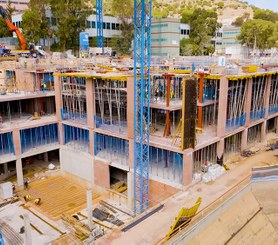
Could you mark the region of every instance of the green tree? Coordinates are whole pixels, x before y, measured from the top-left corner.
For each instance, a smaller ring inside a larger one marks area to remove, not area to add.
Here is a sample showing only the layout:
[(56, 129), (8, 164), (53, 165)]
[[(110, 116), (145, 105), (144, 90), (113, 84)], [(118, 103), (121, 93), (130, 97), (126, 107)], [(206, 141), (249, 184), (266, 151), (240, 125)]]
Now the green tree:
[(263, 50), (271, 48), (277, 46), (277, 24), (272, 22), (259, 19), (255, 19), (253, 20), (249, 20), (244, 23), (241, 27), (241, 32), (237, 39), (241, 41), (241, 44), (246, 44), (247, 46), (256, 50), (256, 49)]
[[(10, 37), (14, 35), (12, 33), (7, 26), (5, 20), (1, 17), (3, 16), (0, 16), (1, 20), (0, 18), (0, 37)], [(13, 8), (11, 4), (11, 0), (8, 0), (8, 1), (7, 5), (5, 9), (7, 14), (8, 19), (11, 20), (11, 17), (15, 10), (15, 8)]]
[(46, 15), (47, 0), (30, 0), (29, 5), (29, 10), (25, 11), (22, 17), (22, 28), (24, 36), (28, 42), (34, 43), (34, 44), (38, 43), (39, 39), (42, 38), (47, 38), (51, 36), (52, 32), (47, 20)]
[(215, 36), (216, 29), (221, 27), (221, 24), (217, 22), (217, 13), (213, 11), (209, 10), (202, 9), (198, 8), (200, 9), (195, 9), (192, 14), (187, 17), (188, 18), (191, 29), (191, 31), (189, 35), (189, 42), (191, 46), (192, 51), (194, 55), (201, 55), (207, 53), (208, 47), (210, 51), (211, 50), (210, 46), (211, 38)]
[(67, 49), (73, 49), (75, 52), (79, 46), (79, 33), (86, 29), (86, 20), (89, 15), (94, 11), (88, 8), (89, 0), (58, 0), (60, 1), (54, 0), (49, 0), (49, 1), (53, 16), (57, 19), (57, 30), (55, 34), (59, 41), (60, 48), (64, 51)]
[(276, 12), (274, 12), (270, 10), (261, 9), (257, 8), (254, 8), (254, 19), (259, 19), (273, 22), (277, 22), (278, 20), (278, 13)]
[(116, 51), (120, 54), (130, 54), (130, 49), (133, 38), (133, 36), (134, 30), (132, 18), (133, 20), (133, 9), (134, 11), (133, 4), (133, 0), (112, 0), (112, 13), (114, 16), (118, 16), (121, 22), (120, 29), (122, 32), (122, 39), (119, 41), (118, 37), (115, 37), (115, 47)]

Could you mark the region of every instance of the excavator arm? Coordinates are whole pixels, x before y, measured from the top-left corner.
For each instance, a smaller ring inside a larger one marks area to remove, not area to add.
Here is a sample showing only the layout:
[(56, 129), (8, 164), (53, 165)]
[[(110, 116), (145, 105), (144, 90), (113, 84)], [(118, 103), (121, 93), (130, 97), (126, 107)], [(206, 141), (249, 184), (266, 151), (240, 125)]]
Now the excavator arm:
[(22, 50), (26, 50), (27, 48), (27, 43), (24, 37), (18, 28), (14, 25), (13, 24), (9, 19), (6, 11), (1, 5), (0, 8), (0, 15), (2, 16), (5, 21), (7, 26), (11, 32), (15, 32), (19, 40), (20, 44), (21, 51)]

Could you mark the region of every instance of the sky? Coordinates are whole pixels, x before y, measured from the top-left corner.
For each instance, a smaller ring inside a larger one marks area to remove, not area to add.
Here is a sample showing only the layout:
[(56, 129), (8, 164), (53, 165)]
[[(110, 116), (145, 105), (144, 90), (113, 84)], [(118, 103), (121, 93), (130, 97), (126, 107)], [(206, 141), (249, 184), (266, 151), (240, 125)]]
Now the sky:
[(273, 11), (278, 12), (278, 0), (244, 0), (246, 1), (250, 4), (251, 4), (257, 7), (265, 9), (269, 9)]

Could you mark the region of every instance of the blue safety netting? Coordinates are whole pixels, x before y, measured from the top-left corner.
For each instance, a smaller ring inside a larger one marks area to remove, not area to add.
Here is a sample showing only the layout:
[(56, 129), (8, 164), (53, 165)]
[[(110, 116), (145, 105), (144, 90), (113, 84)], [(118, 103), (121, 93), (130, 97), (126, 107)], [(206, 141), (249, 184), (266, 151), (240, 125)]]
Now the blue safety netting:
[(14, 154), (14, 145), (13, 141), (12, 134), (11, 132), (7, 133), (0, 134), (0, 155), (10, 154)]
[(108, 159), (112, 161), (117, 158), (116, 162), (126, 165), (128, 164), (129, 148), (129, 141), (124, 139), (119, 138), (105, 135), (99, 133), (95, 133), (94, 136), (94, 153), (96, 156), (100, 156), (102, 158)]
[(273, 106), (269, 106), (269, 114), (273, 114), (278, 112), (278, 105), (271, 105)]
[(245, 113), (239, 117), (232, 119), (228, 119), (226, 122), (226, 128), (229, 129), (236, 128), (242, 126), (244, 126), (246, 121), (246, 113)]
[(21, 145), (21, 149), (22, 153), (23, 153), (29, 150), (45, 145), (56, 143), (58, 143), (58, 125), (56, 124), (51, 124), (49, 125), (21, 130), (20, 131)]
[(250, 120), (253, 121), (260, 120), (258, 119), (264, 118), (266, 110), (264, 109), (260, 109), (262, 110), (252, 111), (250, 113)]
[(60, 109), (62, 120), (78, 121), (80, 124), (85, 125), (87, 124), (87, 115), (84, 113), (75, 113), (64, 109)]
[(89, 130), (84, 129), (71, 126), (67, 125), (63, 125), (64, 131), (64, 142), (65, 144), (69, 144), (72, 148), (86, 152), (89, 152), (89, 141), (90, 143), (89, 134)]
[(167, 150), (154, 147), (150, 146), (150, 174), (154, 176), (157, 176), (161, 178), (169, 180), (176, 183), (182, 184), (183, 178), (183, 158), (181, 154)]
[(103, 118), (96, 116), (95, 116), (94, 117), (95, 123), (95, 127), (98, 128), (99, 128), (103, 125), (111, 125), (122, 127), (127, 127), (127, 121), (123, 121), (113, 120), (112, 121), (112, 125), (110, 120), (101, 119)]

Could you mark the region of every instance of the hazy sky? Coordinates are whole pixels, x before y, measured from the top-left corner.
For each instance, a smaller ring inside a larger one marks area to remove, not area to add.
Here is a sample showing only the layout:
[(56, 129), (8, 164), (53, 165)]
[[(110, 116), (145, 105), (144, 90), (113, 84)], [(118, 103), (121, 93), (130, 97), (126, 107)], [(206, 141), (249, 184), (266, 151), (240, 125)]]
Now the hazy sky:
[(258, 8), (268, 9), (278, 12), (278, 0), (244, 0), (255, 6), (260, 7)]

